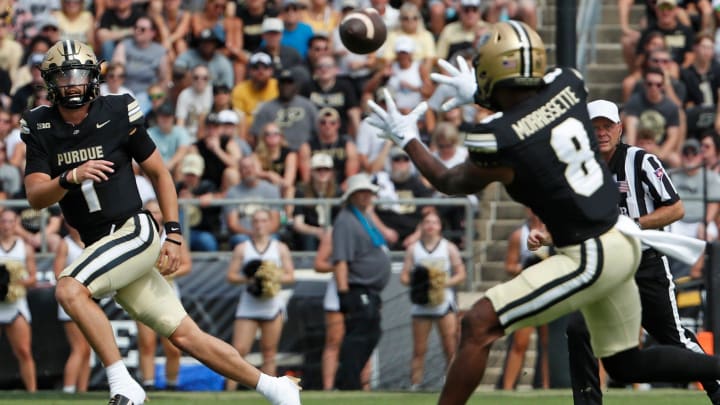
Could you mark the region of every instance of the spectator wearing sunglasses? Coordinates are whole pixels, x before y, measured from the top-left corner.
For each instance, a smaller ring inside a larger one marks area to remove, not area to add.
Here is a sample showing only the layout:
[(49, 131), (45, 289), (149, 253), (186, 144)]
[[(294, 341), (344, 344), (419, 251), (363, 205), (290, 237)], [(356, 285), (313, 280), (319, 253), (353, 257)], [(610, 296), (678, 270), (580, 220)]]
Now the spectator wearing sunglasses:
[(113, 6), (104, 10), (101, 15), (96, 33), (97, 43), (101, 45), (101, 58), (105, 60), (112, 60), (115, 48), (118, 42), (133, 35), (136, 21), (144, 14), (141, 9), (134, 6), (132, 1), (124, 0), (113, 2)]
[(318, 111), (317, 120), (317, 126), (318, 130), (317, 137), (312, 138), (308, 143), (302, 145), (299, 151), (300, 170), (302, 181), (306, 183), (310, 180), (310, 168), (311, 157), (319, 153), (327, 154), (333, 158), (335, 177), (343, 190), (345, 189), (345, 180), (359, 172), (359, 160), (355, 144), (346, 136), (339, 132), (340, 124), (340, 116), (337, 110), (330, 107), (325, 107)]
[(664, 78), (664, 84), (663, 89), (666, 96), (679, 107), (683, 109), (687, 95), (687, 89), (685, 83), (680, 80), (680, 70), (678, 66), (672, 59), (670, 53), (666, 48), (652, 50), (648, 53), (645, 66), (641, 71), (639, 78), (635, 83), (631, 95), (635, 93), (643, 93), (647, 90), (643, 82), (643, 72), (650, 67), (659, 69), (663, 72)]
[(192, 138), (198, 137), (198, 128), (200, 121), (211, 109), (213, 100), (212, 93), (212, 86), (209, 84), (211, 79), (208, 67), (204, 65), (198, 65), (191, 70), (191, 85), (183, 90), (178, 97), (176, 108), (177, 125), (185, 126)]
[(158, 36), (156, 27), (152, 19), (146, 16), (140, 16), (135, 23), (132, 37), (124, 39), (118, 43), (113, 55), (113, 62), (123, 63), (125, 67), (125, 84), (135, 95), (143, 112), (147, 113), (151, 107), (147, 94), (147, 88), (156, 81), (165, 84), (169, 83), (171, 74), (167, 51), (157, 40)]
[(313, 79), (309, 86), (309, 90), (305, 95), (315, 104), (318, 109), (329, 107), (335, 109), (339, 113), (340, 119), (340, 126), (339, 130), (342, 135), (346, 134), (354, 137), (357, 133), (361, 116), (361, 110), (358, 99), (355, 94), (355, 90), (350, 82), (346, 79), (338, 76), (338, 70), (334, 58), (330, 55), (320, 57), (313, 73)]
[(650, 129), (654, 132), (656, 140), (659, 145), (657, 153), (658, 158), (672, 167), (677, 167), (679, 162), (679, 154), (681, 146), (680, 119), (680, 108), (667, 97), (664, 91), (665, 85), (665, 76), (662, 70), (658, 68), (650, 67), (645, 70), (643, 77), (643, 83), (645, 87), (645, 92), (641, 94), (634, 94), (625, 106), (623, 125), (625, 129), (625, 139), (628, 144), (635, 145), (637, 141), (637, 133), (640, 128)]
[(150, 101), (151, 107), (150, 111), (145, 115), (145, 123), (148, 128), (157, 124), (156, 117), (157, 119), (157, 111), (160, 106), (167, 103), (173, 105), (172, 101), (168, 97), (167, 87), (162, 84), (156, 83), (147, 88), (147, 93)]

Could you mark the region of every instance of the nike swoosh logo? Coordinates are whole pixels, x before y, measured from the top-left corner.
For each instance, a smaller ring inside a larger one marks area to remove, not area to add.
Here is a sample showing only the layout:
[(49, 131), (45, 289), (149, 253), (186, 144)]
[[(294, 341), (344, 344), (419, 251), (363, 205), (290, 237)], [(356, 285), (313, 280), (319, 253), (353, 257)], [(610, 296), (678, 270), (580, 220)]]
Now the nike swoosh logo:
[(178, 231), (181, 229), (179, 228), (170, 228), (170, 231), (174, 231), (172, 232)]
[(102, 123), (96, 123), (96, 128), (99, 129), (103, 127), (108, 124), (111, 120), (108, 120)]

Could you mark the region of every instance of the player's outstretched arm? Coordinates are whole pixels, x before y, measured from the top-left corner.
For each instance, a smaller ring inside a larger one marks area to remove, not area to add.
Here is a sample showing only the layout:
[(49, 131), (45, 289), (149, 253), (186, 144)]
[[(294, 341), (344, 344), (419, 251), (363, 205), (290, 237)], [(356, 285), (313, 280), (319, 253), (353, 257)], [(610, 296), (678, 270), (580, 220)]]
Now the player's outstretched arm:
[(406, 150), (418, 168), (437, 190), (450, 195), (471, 194), (479, 191), (492, 181), (500, 181), (508, 184), (512, 178), (512, 170), (507, 168), (483, 168), (469, 161), (450, 169), (446, 168), (444, 164), (434, 157), (420, 140), (417, 121), (427, 108), (427, 102), (422, 102), (408, 114), (403, 114), (398, 110), (392, 97), (386, 88), (385, 93), (386, 110), (371, 100), (367, 104), (374, 113), (367, 121), (382, 131), (379, 137), (389, 139)]
[(492, 168), (483, 168), (468, 160), (463, 163), (448, 169), (418, 140), (409, 144), (406, 149), (416, 166), (425, 177), (437, 190), (449, 195), (464, 195), (477, 193), (490, 183), (495, 181), (499, 181), (506, 184), (512, 181), (512, 170), (504, 167)]

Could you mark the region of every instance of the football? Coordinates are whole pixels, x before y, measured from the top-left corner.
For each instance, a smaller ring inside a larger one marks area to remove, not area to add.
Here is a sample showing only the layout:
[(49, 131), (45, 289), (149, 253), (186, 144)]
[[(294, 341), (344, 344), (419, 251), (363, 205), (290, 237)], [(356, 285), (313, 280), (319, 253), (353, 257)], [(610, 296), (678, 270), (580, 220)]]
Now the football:
[(343, 18), (339, 26), (339, 32), (342, 43), (349, 51), (359, 54), (367, 54), (375, 51), (381, 47), (387, 38), (387, 29), (382, 18), (376, 10), (369, 8), (364, 9), (351, 12)]

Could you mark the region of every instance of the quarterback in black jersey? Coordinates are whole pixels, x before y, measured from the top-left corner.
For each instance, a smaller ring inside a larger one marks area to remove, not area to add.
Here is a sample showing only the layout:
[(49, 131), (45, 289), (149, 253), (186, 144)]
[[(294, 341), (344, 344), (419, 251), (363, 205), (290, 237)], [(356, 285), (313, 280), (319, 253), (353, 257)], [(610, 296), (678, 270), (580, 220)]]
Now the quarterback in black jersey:
[[(202, 331), (187, 314), (170, 286), (162, 276), (174, 273), (180, 265), (180, 246), (184, 243), (178, 219), (177, 197), (172, 179), (143, 125), (143, 115), (136, 100), (128, 96), (98, 96), (101, 66), (90, 47), (78, 41), (67, 40), (56, 43), (47, 53), (40, 67), (52, 106), (39, 107), (25, 113), (21, 120), (22, 139), (28, 145), (25, 183), (28, 201), (33, 208), (40, 209), (58, 202), (68, 222), (78, 230), (85, 245), (83, 253), (60, 274), (56, 288), (56, 299), (81, 329), (106, 368), (112, 404), (141, 404), (146, 400), (144, 390), (130, 375), (123, 363), (108, 318), (92, 299), (111, 295), (134, 319), (144, 323), (179, 347), (224, 376), (256, 389), (274, 404), (300, 404), (297, 382), (287, 377), (270, 377), (248, 364), (232, 346)], [(132, 159), (138, 162), (153, 184), (165, 222), (165, 242), (161, 245), (157, 225), (148, 212), (143, 211), (131, 166)]]
[(619, 216), (617, 188), (599, 154), (586, 106), (586, 90), (580, 74), (571, 69), (557, 68), (546, 71), (545, 47), (538, 34), (522, 22), (509, 21), (495, 24), (478, 41), (473, 71), (462, 58), (458, 58), (458, 69), (442, 59), (439, 63), (450, 75), (432, 74), (433, 80), (455, 87), (456, 95), (443, 105), (444, 111), (472, 101), (495, 112), (468, 133), (465, 143), (470, 153), (466, 162), (449, 169), (433, 156), (419, 139), (417, 120), (427, 107), (424, 102), (406, 115), (400, 114), (390, 95), (386, 93), (387, 112), (371, 101), (371, 123), (382, 130), (382, 134), (404, 148), (422, 173), (439, 191), (451, 195), (476, 193), (495, 180), (503, 183), (513, 198), (531, 208), (546, 225), (555, 245), (556, 255), (528, 268), (511, 280), (491, 288), (463, 317), (460, 344), (452, 362), (438, 404), (465, 404), (483, 376), (491, 343), (503, 335), (523, 327), (540, 325), (579, 309), (586, 319), (594, 354), (601, 359), (610, 375), (618, 381), (692, 381), (717, 378), (720, 374), (720, 361), (708, 356), (669, 346), (639, 351), (637, 334), (640, 327), (640, 300), (633, 276), (640, 260), (640, 240), (625, 234), (639, 232), (630, 219)]

